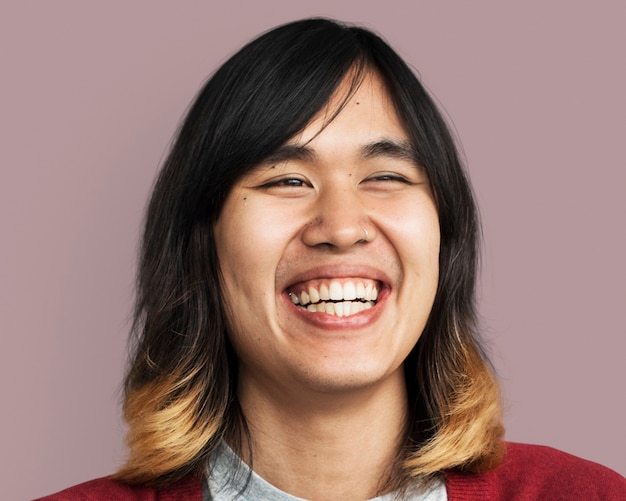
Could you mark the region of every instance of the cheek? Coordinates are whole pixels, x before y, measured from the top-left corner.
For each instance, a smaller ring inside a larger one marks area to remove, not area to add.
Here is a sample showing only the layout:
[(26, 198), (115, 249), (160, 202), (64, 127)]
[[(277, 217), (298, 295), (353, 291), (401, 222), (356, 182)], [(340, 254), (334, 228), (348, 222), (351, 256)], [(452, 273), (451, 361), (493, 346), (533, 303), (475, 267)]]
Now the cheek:
[(440, 230), (438, 218), (435, 216), (425, 228), (423, 228), (422, 237), (424, 240), (424, 247), (429, 259), (430, 266), (436, 278), (438, 278), (439, 270), (440, 239)]
[(254, 223), (247, 209), (247, 204), (236, 205), (231, 200), (225, 206), (221, 216), (215, 226), (215, 235), (216, 249), (222, 280), (222, 288), (231, 341), (239, 358), (249, 351), (255, 351), (248, 347), (256, 343), (253, 337), (242, 335), (247, 332), (255, 332), (250, 327), (250, 323), (258, 325), (262, 320), (262, 311), (257, 308), (263, 303), (263, 297), (268, 289), (267, 281), (262, 278), (263, 259), (268, 255), (260, 247), (258, 233), (260, 225)]
[(245, 300), (263, 303), (263, 297), (271, 294), (274, 290), (276, 268), (289, 238), (285, 226), (285, 216), (254, 202), (243, 196), (229, 198), (225, 205), (222, 215), (215, 226), (216, 249), (225, 288), (230, 300), (234, 302), (240, 302)]
[(434, 296), (437, 290), (439, 275), (440, 234), (440, 230), (438, 218), (436, 213), (433, 208), (429, 218), (424, 220), (418, 230), (419, 253), (419, 257), (422, 263), (420, 267), (420, 275), (430, 282), (424, 285), (429, 285), (434, 301)]
[(401, 255), (402, 260), (413, 266), (417, 266), (421, 274), (425, 273), (438, 275), (440, 243), (440, 232), (438, 216), (434, 203), (427, 200), (417, 205), (409, 204), (401, 208), (397, 208), (394, 214), (390, 214), (392, 222), (389, 226), (393, 229), (394, 239), (397, 243), (396, 248)]

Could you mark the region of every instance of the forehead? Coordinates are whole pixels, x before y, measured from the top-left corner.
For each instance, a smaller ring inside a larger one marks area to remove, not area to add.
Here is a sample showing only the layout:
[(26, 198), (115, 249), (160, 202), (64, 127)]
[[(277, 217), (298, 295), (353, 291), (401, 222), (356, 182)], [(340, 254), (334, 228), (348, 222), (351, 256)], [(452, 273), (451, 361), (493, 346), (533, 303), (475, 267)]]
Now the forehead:
[(373, 136), (388, 136), (392, 138), (406, 140), (406, 131), (397, 113), (391, 96), (383, 80), (376, 71), (369, 70), (360, 78), (350, 71), (328, 101), (300, 133), (290, 140), (287, 144), (306, 144), (314, 142), (321, 136), (329, 136), (331, 132), (339, 132), (339, 139), (356, 139), (354, 136)]

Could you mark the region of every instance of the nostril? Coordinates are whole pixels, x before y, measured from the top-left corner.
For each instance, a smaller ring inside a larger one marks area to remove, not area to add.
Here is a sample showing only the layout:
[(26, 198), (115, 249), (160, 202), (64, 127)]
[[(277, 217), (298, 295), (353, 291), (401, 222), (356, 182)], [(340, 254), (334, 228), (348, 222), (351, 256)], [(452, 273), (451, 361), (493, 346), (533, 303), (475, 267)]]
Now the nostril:
[(302, 232), (303, 242), (310, 247), (321, 247), (335, 250), (348, 249), (355, 245), (371, 241), (375, 233), (374, 229), (360, 205), (355, 200), (347, 204), (345, 199), (342, 204), (336, 205), (327, 199), (325, 206), (318, 206), (316, 212), (310, 215), (310, 219), (304, 226)]

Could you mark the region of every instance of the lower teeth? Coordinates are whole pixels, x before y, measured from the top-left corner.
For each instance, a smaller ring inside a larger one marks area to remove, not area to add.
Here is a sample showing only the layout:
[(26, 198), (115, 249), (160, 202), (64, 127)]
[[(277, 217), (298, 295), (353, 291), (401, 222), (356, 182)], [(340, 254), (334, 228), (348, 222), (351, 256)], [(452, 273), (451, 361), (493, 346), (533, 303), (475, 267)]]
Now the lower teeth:
[(312, 303), (302, 307), (311, 312), (316, 312), (325, 313), (341, 317), (355, 314), (370, 308), (374, 305), (373, 301), (362, 302), (358, 301), (354, 302), (348, 301), (342, 302), (324, 302)]

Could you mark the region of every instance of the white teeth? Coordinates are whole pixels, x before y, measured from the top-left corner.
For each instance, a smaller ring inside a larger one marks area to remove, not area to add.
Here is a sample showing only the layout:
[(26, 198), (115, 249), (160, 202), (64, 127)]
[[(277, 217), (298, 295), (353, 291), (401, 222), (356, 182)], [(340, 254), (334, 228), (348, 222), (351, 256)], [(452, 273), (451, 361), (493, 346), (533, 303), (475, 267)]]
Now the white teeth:
[(343, 299), (348, 301), (353, 300), (357, 298), (356, 289), (356, 288), (353, 282), (348, 282), (344, 284), (343, 289)]
[(362, 282), (347, 281), (343, 284), (337, 280), (329, 283), (323, 283), (319, 285), (319, 289), (312, 286), (298, 293), (289, 293), (290, 299), (295, 305), (299, 305), (311, 312), (320, 312), (341, 317), (352, 315), (373, 307), (378, 295), (378, 290), (376, 285), (370, 281), (366, 285)]
[(324, 313), (341, 317), (344, 317), (356, 314), (360, 312), (373, 307), (374, 303), (370, 301), (366, 302), (356, 301), (346, 301), (333, 303), (333, 302), (323, 302), (311, 303), (306, 306), (306, 310), (313, 313)]
[(340, 317), (344, 316), (344, 305), (347, 303), (343, 302), (340, 302), (336, 303), (331, 303), (334, 304), (334, 314)]
[(378, 292), (376, 288), (375, 289), (371, 283), (370, 282), (365, 289), (364, 298), (369, 301), (373, 301), (377, 299), (377, 296)]
[(342, 300), (343, 298), (343, 289), (340, 283), (338, 282), (331, 282), (329, 290), (331, 300)]
[(317, 303), (321, 301), (352, 301), (358, 299), (369, 301), (377, 301), (378, 289), (370, 283), (366, 287), (361, 283), (356, 285), (351, 282), (347, 282), (343, 287), (337, 282), (331, 282), (330, 287), (323, 285), (320, 286), (319, 291), (313, 287), (309, 287), (308, 291), (302, 291), (299, 296), (295, 293), (289, 293), (290, 298), (293, 303), (297, 305), (299, 304), (306, 305), (310, 303)]
[(313, 288), (314, 287), (309, 287), (309, 291), (308, 289), (310, 300), (312, 303), (316, 303), (320, 301), (320, 294), (317, 289)]

